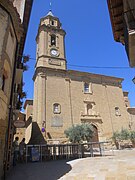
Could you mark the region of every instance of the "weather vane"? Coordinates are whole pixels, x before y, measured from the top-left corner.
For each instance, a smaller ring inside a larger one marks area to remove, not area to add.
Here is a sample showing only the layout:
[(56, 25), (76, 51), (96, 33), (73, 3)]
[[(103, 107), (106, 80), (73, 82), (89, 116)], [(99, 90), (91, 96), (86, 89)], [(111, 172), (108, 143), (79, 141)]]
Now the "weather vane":
[(52, 2), (50, 0), (50, 11), (52, 11)]

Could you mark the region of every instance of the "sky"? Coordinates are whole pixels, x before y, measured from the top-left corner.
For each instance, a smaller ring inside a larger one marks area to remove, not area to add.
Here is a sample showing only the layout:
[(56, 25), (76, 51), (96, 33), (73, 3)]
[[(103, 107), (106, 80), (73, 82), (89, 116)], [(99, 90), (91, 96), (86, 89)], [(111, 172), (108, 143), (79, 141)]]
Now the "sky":
[[(122, 89), (129, 92), (129, 98), (131, 106), (135, 106), (135, 84), (133, 84), (132, 80), (135, 75), (135, 68), (129, 68), (129, 65), (127, 56), (125, 51), (125, 47), (120, 43), (115, 42), (113, 36), (111, 24), (108, 9), (106, 0), (52, 0), (52, 11), (54, 15), (59, 18), (62, 24), (62, 28), (66, 31), (66, 36), (65, 43), (67, 64), (68, 69), (76, 70), (93, 73), (124, 78), (122, 85)], [(33, 99), (33, 82), (32, 78), (34, 74), (36, 51), (36, 43), (35, 39), (37, 34), (40, 18), (46, 16), (50, 8), (50, 0), (34, 0), (28, 32), (24, 51), (24, 55), (30, 55), (30, 61), (26, 64), (30, 67), (24, 74), (24, 81), (25, 83), (24, 90), (27, 94), (27, 99)], [(124, 69), (96, 68), (89, 68), (93, 66), (102, 67), (128, 67)], [(86, 67), (78, 67), (76, 66), (88, 66)]]

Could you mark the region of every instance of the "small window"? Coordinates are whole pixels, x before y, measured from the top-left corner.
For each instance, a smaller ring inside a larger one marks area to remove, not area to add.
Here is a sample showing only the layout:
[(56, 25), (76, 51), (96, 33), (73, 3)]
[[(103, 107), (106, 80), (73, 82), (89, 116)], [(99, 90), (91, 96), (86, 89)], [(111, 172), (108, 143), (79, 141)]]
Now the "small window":
[(89, 83), (84, 83), (84, 91), (85, 93), (89, 93)]
[(2, 81), (2, 90), (4, 91), (5, 88), (5, 84), (6, 78), (3, 74)]
[(53, 105), (53, 111), (55, 114), (59, 114), (61, 111), (60, 104), (56, 103)]
[(55, 35), (51, 35), (51, 46), (56, 46), (56, 36)]
[(54, 20), (52, 20), (51, 23), (52, 26), (54, 26)]
[(121, 116), (120, 110), (119, 107), (115, 107), (115, 115), (117, 116)]
[(88, 93), (92, 94), (93, 93), (92, 88), (92, 83), (84, 83), (84, 93)]
[(2, 91), (6, 91), (8, 83), (7, 84), (8, 75), (6, 70), (4, 68), (3, 73), (3, 74), (1, 78), (1, 82), (0, 87)]

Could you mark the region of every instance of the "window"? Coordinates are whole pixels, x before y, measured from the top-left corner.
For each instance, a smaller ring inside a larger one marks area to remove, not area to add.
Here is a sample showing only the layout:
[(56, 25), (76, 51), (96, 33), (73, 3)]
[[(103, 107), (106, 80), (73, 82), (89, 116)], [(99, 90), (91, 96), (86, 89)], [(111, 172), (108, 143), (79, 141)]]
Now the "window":
[(56, 103), (53, 105), (53, 111), (55, 114), (59, 114), (61, 111), (60, 104)]
[(51, 23), (52, 26), (54, 26), (54, 20), (52, 20)]
[(9, 77), (11, 70), (9, 64), (9, 63), (5, 58), (4, 62), (4, 66), (2, 70), (1, 80), (2, 84), (1, 85), (1, 90), (6, 94), (4, 95), (9, 95), (8, 92), (9, 94), (10, 81)]
[(5, 88), (6, 80), (8, 78), (6, 70), (4, 68), (4, 71), (2, 77), (2, 83), (1, 88), (4, 92)]
[(85, 93), (89, 93), (89, 83), (84, 83), (84, 91)]
[(115, 107), (115, 115), (117, 116), (121, 116), (120, 110), (119, 107)]
[(56, 36), (55, 35), (51, 35), (51, 46), (56, 46)]
[(92, 94), (93, 93), (92, 88), (92, 83), (84, 83), (84, 93), (88, 93)]
[(2, 81), (2, 89), (4, 92), (6, 78), (3, 74)]

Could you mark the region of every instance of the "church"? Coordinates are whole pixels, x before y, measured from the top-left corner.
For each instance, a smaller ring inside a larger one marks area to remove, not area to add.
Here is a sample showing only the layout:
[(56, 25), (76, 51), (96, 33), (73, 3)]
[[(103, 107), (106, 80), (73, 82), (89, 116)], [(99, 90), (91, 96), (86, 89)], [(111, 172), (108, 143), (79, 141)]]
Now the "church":
[(66, 129), (74, 125), (84, 123), (90, 123), (95, 130), (93, 141), (105, 141), (110, 139), (115, 131), (120, 130), (123, 128), (129, 129), (129, 115), (126, 108), (129, 107), (129, 103), (127, 93), (122, 91), (122, 83), (123, 79), (121, 78), (114, 77), (73, 70), (67, 70), (67, 62), (65, 52), (65, 38), (66, 32), (62, 29), (62, 25), (59, 19), (53, 15), (51, 11), (44, 17), (41, 18), (36, 39), (37, 46), (35, 72), (33, 77), (34, 85), (34, 100), (26, 100), (24, 107), (26, 114), (26, 121), (31, 117), (32, 121), (31, 125), (27, 126), (25, 130), (25, 135), (27, 142), (34, 137), (32, 142), (37, 140), (36, 144), (40, 144), (39, 131), (42, 138), (48, 143), (62, 143), (67, 141), (64, 132)]

